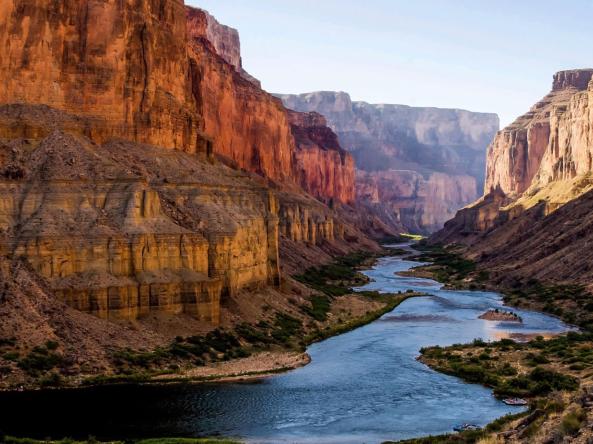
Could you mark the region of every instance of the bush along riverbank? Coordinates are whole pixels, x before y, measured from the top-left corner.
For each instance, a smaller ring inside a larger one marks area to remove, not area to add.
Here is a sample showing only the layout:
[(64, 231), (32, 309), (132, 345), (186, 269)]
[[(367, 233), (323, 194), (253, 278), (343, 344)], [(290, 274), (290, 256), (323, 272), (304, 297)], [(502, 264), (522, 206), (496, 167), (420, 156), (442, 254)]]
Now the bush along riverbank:
[(352, 287), (363, 285), (369, 281), (359, 270), (372, 266), (380, 256), (393, 255), (398, 251), (387, 249), (380, 254), (360, 252), (336, 259), (334, 263), (309, 269), (289, 281), (290, 293), (284, 305), (263, 307), (256, 321), (235, 323), (201, 335), (177, 336), (170, 342), (154, 349), (114, 349), (109, 352), (110, 370), (88, 375), (82, 373), (72, 374), (61, 352), (60, 343), (49, 342), (24, 353), (12, 338), (0, 338), (0, 374), (8, 381), (11, 373), (17, 371), (26, 374), (28, 384), (19, 384), (17, 388), (58, 388), (118, 383), (131, 383), (230, 380), (260, 377), (299, 367), (310, 362), (304, 350), (310, 343), (343, 333), (373, 321), (393, 309), (403, 301), (419, 294), (411, 293), (390, 295), (373, 292), (353, 293)]
[[(527, 442), (532, 443), (593, 442), (593, 335), (590, 311), (593, 311), (592, 297), (584, 287), (576, 285), (545, 286), (539, 282), (533, 280), (500, 289), (505, 292), (504, 300), (507, 304), (550, 313), (581, 327), (581, 331), (546, 339), (539, 337), (523, 344), (509, 339), (488, 343), (478, 339), (472, 343), (447, 347), (428, 347), (421, 350), (420, 361), (438, 371), (458, 377), (468, 382), (482, 384), (493, 389), (494, 395), (501, 399), (518, 397), (527, 399), (530, 408), (524, 414), (499, 419), (482, 430), (404, 441), (408, 444), (433, 443), (470, 443)], [(496, 290), (487, 270), (481, 270), (477, 264), (463, 257), (461, 249), (421, 245), (417, 246), (421, 254), (415, 259), (432, 263), (412, 270), (411, 274), (438, 280), (450, 288)]]

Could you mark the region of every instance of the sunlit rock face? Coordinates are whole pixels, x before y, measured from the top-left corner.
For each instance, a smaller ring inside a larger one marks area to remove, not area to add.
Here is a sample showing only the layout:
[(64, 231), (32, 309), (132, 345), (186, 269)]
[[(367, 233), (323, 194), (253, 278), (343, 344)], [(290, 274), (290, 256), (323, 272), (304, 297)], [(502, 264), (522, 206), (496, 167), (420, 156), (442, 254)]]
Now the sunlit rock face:
[(337, 135), (328, 127), (325, 118), (317, 113), (302, 113), (289, 111), (289, 121), (296, 144), (294, 172), (298, 182), (303, 189), (320, 200), (329, 203), (333, 202), (354, 203), (354, 188), (355, 172), (354, 161), (351, 155), (340, 147)]
[(287, 112), (280, 100), (268, 94), (242, 69), (237, 32), (218, 23), (204, 11), (184, 7), (183, 1), (82, 0), (59, 2), (48, 0), (7, 0), (0, 3), (0, 201), (0, 253), (4, 264), (22, 260), (48, 293), (74, 308), (105, 318), (135, 319), (154, 311), (190, 315), (213, 326), (219, 323), (221, 301), (239, 291), (280, 284), (279, 254), (281, 237), (300, 247), (346, 245), (344, 225), (325, 203), (347, 203), (353, 200), (354, 169), (351, 157), (340, 148), (335, 136), (322, 120)]
[[(244, 174), (223, 166), (211, 165), (185, 153), (126, 142), (112, 142), (99, 146), (83, 137), (57, 131), (42, 139), (14, 139), (0, 143), (0, 170), (3, 176), (0, 221), (3, 256), (26, 258), (33, 270), (46, 279), (55, 296), (75, 308), (105, 317), (135, 318), (153, 310), (190, 314), (205, 322), (218, 323), (220, 298), (251, 286), (275, 285), (279, 282), (278, 259), (278, 206), (276, 197), (267, 189)], [(29, 110), (21, 109), (20, 117)]]
[[(461, 110), (429, 108), (417, 108), (400, 105), (374, 105), (363, 102), (352, 102), (348, 94), (341, 92), (317, 92), (301, 95), (279, 95), (287, 107), (299, 111), (315, 111), (325, 116), (330, 126), (338, 134), (341, 145), (352, 153), (358, 169), (368, 173), (359, 176), (362, 180), (357, 182), (357, 199), (362, 199), (369, 195), (369, 186), (383, 187), (383, 198), (390, 194), (389, 203), (382, 198), (380, 205), (387, 205), (408, 229), (425, 232), (437, 229), (458, 209), (476, 199), (483, 185), (485, 150), (498, 129), (498, 118), (495, 114), (475, 113)], [(414, 189), (418, 191), (417, 197), (408, 193), (399, 196), (389, 189), (400, 189), (402, 183), (409, 183), (411, 174), (416, 172)], [(444, 192), (437, 184), (452, 187)], [(443, 174), (450, 178), (445, 181)]]
[(488, 150), (485, 192), (498, 187), (510, 197), (517, 198), (536, 182), (541, 185), (560, 179), (565, 179), (591, 172), (591, 114), (590, 105), (593, 92), (588, 86), (593, 74), (593, 70), (561, 71), (554, 75), (552, 91), (536, 104), (525, 114), (498, 133)]
[(553, 77), (552, 91), (516, 121), (498, 133), (488, 152), (485, 195), (474, 204), (458, 212), (455, 218), (445, 224), (445, 228), (433, 236), (432, 241), (444, 243), (464, 243), (468, 246), (467, 254), (477, 260), (502, 282), (537, 280), (552, 282), (576, 282), (589, 285), (591, 277), (590, 223), (593, 187), (592, 173), (593, 141), (593, 69), (561, 71)]
[[(512, 219), (531, 207), (542, 204), (542, 214), (546, 215), (593, 188), (591, 182), (593, 147), (593, 113), (591, 109), (593, 98), (593, 70), (585, 69), (560, 72), (554, 75), (552, 91), (532, 107), (530, 111), (499, 132), (488, 149), (485, 195), (496, 193), (505, 195), (504, 204), (499, 206), (500, 218), (491, 218), (489, 224), (481, 224), (468, 231), (480, 232), (493, 227), (495, 223)], [(455, 230), (445, 230), (451, 238), (455, 238)]]
[(205, 121), (205, 132), (213, 141), (214, 151), (230, 159), (240, 167), (262, 175), (276, 182), (298, 184), (306, 191), (325, 202), (332, 200), (346, 204), (353, 200), (354, 169), (352, 159), (339, 146), (332, 132), (323, 121), (312, 122), (310, 117), (287, 112), (280, 100), (264, 91), (242, 68), (237, 31), (220, 25), (206, 12), (198, 9), (188, 8), (188, 31), (190, 38), (190, 53), (197, 69), (196, 81), (199, 93), (197, 100), (199, 110)]
[(76, 115), (92, 118), (92, 124), (84, 131), (99, 143), (115, 137), (196, 153), (207, 149), (200, 134), (204, 121), (197, 111), (192, 85), (193, 69), (187, 54), (185, 11), (183, 0), (162, 1), (104, 0), (57, 1), (47, 0), (3, 0), (0, 5), (0, 45), (2, 52), (0, 59), (0, 103), (43, 104)]

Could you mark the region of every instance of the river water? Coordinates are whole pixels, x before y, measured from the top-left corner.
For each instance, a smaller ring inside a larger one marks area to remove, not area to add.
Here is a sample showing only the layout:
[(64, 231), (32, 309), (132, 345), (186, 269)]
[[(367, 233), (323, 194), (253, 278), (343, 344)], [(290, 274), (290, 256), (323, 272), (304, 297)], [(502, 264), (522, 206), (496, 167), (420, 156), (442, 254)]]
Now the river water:
[(484, 425), (503, 415), (520, 411), (495, 399), (489, 390), (431, 370), (415, 359), (423, 346), (462, 343), (478, 338), (491, 340), (517, 333), (556, 333), (570, 328), (558, 319), (538, 313), (515, 309), (523, 319), (523, 324), (490, 322), (478, 319), (479, 315), (491, 308), (503, 307), (500, 295), (492, 292), (443, 290), (439, 283), (426, 279), (402, 277), (395, 274), (421, 264), (396, 257), (381, 258), (374, 268), (365, 272), (373, 281), (360, 289), (387, 292), (412, 290), (428, 292), (429, 296), (409, 299), (377, 321), (353, 331), (310, 346), (311, 364), (291, 372), (255, 382), (199, 385), (184, 384), (168, 386), (116, 386), (71, 390), (0, 394), (0, 429), (8, 433), (40, 437), (85, 437), (92, 435), (101, 438), (220, 435), (238, 437), (254, 443), (371, 443), (451, 432), (454, 425), (465, 422)]

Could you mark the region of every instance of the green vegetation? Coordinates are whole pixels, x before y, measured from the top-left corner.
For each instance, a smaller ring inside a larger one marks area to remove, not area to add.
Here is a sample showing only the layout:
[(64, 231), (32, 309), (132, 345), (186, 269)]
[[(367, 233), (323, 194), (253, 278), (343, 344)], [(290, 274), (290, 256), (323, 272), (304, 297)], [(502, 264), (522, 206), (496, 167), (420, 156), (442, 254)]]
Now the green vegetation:
[(44, 346), (39, 346), (32, 349), (26, 356), (21, 359), (19, 359), (17, 365), (23, 370), (31, 376), (37, 377), (44, 373), (62, 365), (64, 362), (63, 356), (55, 351), (58, 347), (58, 344), (52, 341), (48, 341)]
[(365, 264), (369, 264), (376, 256), (366, 252), (357, 252), (337, 259), (334, 263), (319, 267), (313, 267), (306, 270), (304, 274), (300, 275), (294, 276), (296, 280), (330, 297), (342, 296), (351, 292), (351, 287), (361, 285), (367, 282), (367, 278), (356, 269)]
[[(431, 436), (407, 440), (398, 441), (397, 444), (474, 444), (480, 439), (485, 438), (488, 434), (498, 432), (502, 430), (504, 426), (513, 421), (527, 415), (527, 413), (523, 412), (516, 414), (510, 414), (502, 417), (494, 421), (481, 430), (460, 432), (460, 433)], [(395, 444), (395, 442), (386, 442), (382, 444)]]
[(446, 249), (440, 246), (428, 246), (421, 243), (417, 248), (423, 253), (415, 259), (424, 262), (431, 262), (432, 264), (426, 268), (433, 272), (435, 279), (443, 283), (451, 285), (457, 285), (471, 274), (476, 271), (476, 264), (472, 261), (465, 259), (458, 253), (451, 249)]
[(377, 256), (366, 252), (357, 252), (337, 259), (334, 263), (319, 267), (313, 267), (308, 269), (301, 275), (293, 276), (296, 280), (320, 292), (322, 294), (310, 297), (310, 305), (304, 304), (300, 307), (302, 311), (317, 321), (322, 322), (327, 321), (327, 315), (331, 308), (331, 304), (334, 298), (351, 293), (352, 286), (360, 286), (368, 281), (364, 275), (357, 271), (357, 268), (365, 264), (369, 265)]
[(415, 241), (421, 241), (425, 237), (417, 234), (403, 233), (398, 234), (400, 235), (386, 236), (377, 241), (381, 244), (392, 244), (409, 242), (410, 240)]
[(321, 341), (330, 337), (345, 333), (372, 322), (394, 309), (408, 298), (421, 295), (416, 293), (396, 294), (381, 294), (377, 292), (362, 292), (360, 293), (371, 299), (378, 300), (385, 303), (382, 309), (370, 312), (363, 316), (344, 323), (341, 323), (333, 327), (328, 327), (323, 330), (317, 330), (305, 337), (305, 344)]
[(566, 413), (563, 417), (561, 422), (560, 431), (563, 436), (572, 436), (576, 435), (581, 428), (587, 417), (587, 413), (583, 409), (579, 408)]
[(514, 287), (505, 293), (505, 302), (514, 305), (521, 306), (534, 306), (546, 312), (560, 317), (566, 322), (577, 325), (586, 330), (593, 331), (593, 306), (591, 293), (582, 285), (545, 285), (535, 279), (531, 279), (527, 283), (515, 282)]
[[(548, 341), (536, 341), (526, 344), (521, 344), (508, 340), (504, 340), (487, 344), (486, 349), (479, 340), (467, 345), (455, 345), (451, 347), (429, 347), (421, 350), (423, 360), (436, 369), (445, 373), (460, 377), (466, 381), (483, 384), (494, 389), (495, 395), (502, 397), (511, 396), (526, 397), (543, 396), (555, 391), (565, 390), (570, 391), (576, 390), (579, 386), (577, 378), (537, 365), (546, 362), (538, 358), (541, 354), (534, 354), (528, 350), (537, 350), (541, 345), (546, 348), (546, 354), (553, 355), (558, 346), (557, 342), (566, 342), (567, 338), (563, 337)], [(520, 351), (523, 363), (531, 367), (535, 357), (537, 366), (527, 373), (520, 374), (517, 368), (505, 361), (503, 353)]]

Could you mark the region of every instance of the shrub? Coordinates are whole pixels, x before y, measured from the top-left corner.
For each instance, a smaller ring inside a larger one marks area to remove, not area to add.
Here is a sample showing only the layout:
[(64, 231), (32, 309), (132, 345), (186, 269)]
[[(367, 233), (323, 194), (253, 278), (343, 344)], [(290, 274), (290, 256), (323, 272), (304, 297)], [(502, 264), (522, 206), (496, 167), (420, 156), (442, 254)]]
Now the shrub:
[(560, 430), (563, 435), (573, 436), (577, 434), (580, 429), (583, 422), (586, 416), (582, 410), (579, 409), (574, 411), (567, 413), (562, 419)]
[(34, 377), (41, 372), (48, 371), (62, 364), (64, 359), (61, 355), (48, 351), (45, 347), (36, 347), (26, 356), (18, 361), (18, 367)]

